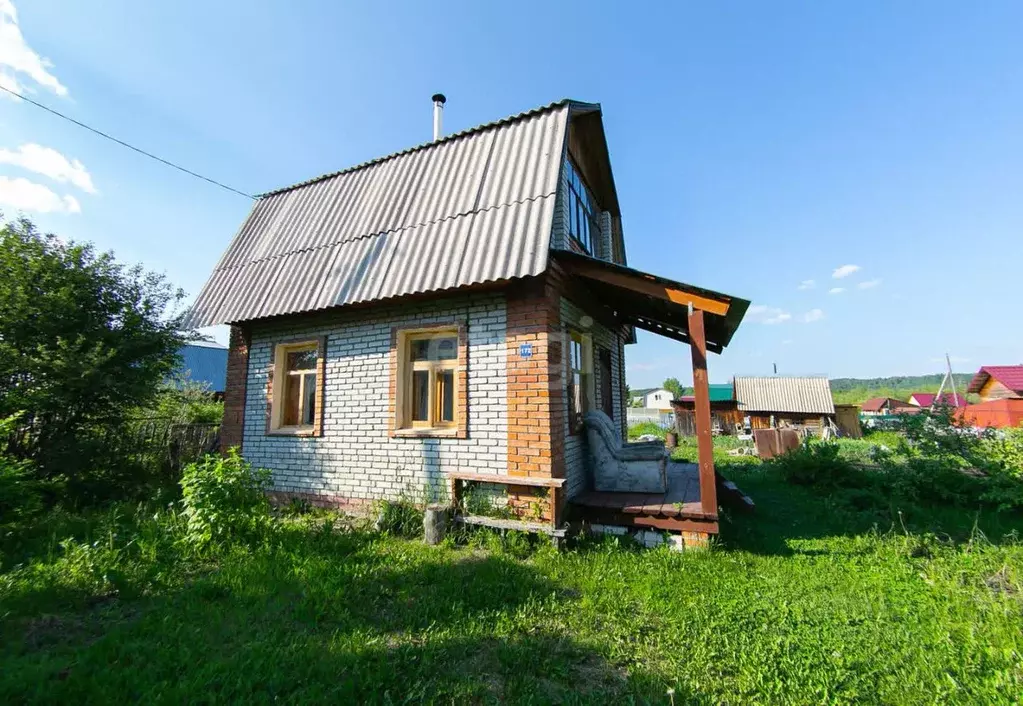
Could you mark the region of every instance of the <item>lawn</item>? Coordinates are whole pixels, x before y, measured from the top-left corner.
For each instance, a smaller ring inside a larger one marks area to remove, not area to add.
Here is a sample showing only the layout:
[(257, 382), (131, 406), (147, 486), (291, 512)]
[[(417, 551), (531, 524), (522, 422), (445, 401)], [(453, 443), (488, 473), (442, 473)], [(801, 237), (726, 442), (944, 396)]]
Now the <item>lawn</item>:
[(430, 548), (418, 541), (337, 525), (330, 516), (310, 515), (281, 522), (279, 529), (257, 542), (224, 544), (201, 558), (187, 554), (179, 541), (182, 519), (166, 510), (122, 508), (84, 519), (58, 515), (8, 538), (0, 582), (0, 703), (118, 702), (645, 703), (673, 703), (1017, 703), (1023, 688), (1023, 548), (1015, 535), (1023, 526), (1019, 516), (961, 511), (881, 513), (783, 483), (763, 466), (735, 466), (725, 469), (757, 502), (757, 514), (725, 517), (721, 544), (708, 553), (637, 549), (608, 540), (583, 542), (561, 553), (514, 538), (477, 533), (466, 543)]

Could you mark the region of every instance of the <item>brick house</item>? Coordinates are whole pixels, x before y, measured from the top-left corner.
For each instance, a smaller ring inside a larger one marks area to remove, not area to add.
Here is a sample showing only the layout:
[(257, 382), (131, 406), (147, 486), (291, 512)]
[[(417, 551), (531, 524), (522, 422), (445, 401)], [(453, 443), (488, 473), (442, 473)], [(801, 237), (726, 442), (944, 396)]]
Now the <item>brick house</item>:
[(239, 446), (251, 464), (272, 469), (276, 492), (347, 507), (412, 492), (439, 493), (455, 475), (490, 477), (506, 489), (512, 505), (559, 526), (565, 504), (588, 490), (581, 416), (589, 409), (605, 410), (625, 436), (624, 350), (640, 327), (689, 343), (690, 321), (698, 317), (705, 350), (722, 351), (749, 303), (627, 268), (621, 218), (599, 105), (565, 100), (260, 196), (188, 313), (190, 327), (231, 324), (223, 446)]

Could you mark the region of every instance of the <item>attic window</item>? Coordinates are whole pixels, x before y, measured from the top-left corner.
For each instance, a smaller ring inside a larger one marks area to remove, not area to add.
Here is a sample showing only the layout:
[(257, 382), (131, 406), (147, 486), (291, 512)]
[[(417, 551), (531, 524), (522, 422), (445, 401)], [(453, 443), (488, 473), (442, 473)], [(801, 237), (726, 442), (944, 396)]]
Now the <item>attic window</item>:
[(565, 161), (565, 169), (567, 185), (568, 225), (568, 232), (571, 237), (587, 254), (594, 255), (594, 244), (600, 240), (600, 226), (598, 216), (600, 210), (592, 194), (583, 181), (579, 172), (571, 158), (567, 157)]

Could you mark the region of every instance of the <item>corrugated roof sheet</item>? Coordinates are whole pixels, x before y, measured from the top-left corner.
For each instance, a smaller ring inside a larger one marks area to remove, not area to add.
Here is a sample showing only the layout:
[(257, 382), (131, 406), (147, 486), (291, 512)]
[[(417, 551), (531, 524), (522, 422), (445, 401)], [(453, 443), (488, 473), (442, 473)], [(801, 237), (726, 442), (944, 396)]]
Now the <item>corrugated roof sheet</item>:
[(1023, 394), (1023, 365), (1009, 365), (1007, 366), (983, 366), (971, 381), (967, 392), (979, 393), (984, 384), (992, 377), (1003, 385), (1017, 394)]
[(225, 390), (228, 349), (218, 344), (198, 343), (184, 345), (179, 352), (182, 358), (182, 363), (176, 371), (176, 376), (182, 376), (193, 382), (205, 383), (211, 392), (221, 392)]
[(824, 377), (736, 377), (734, 381), (735, 395), (739, 409), (743, 411), (769, 413), (834, 414), (834, 405), (828, 379)]
[[(941, 403), (947, 405), (957, 407), (965, 407), (968, 403), (966, 399), (961, 393), (942, 393)], [(913, 393), (909, 399), (915, 399), (916, 403), (921, 407), (929, 408), (934, 404), (937, 397), (937, 393)]]
[(191, 308), (187, 323), (190, 328), (242, 321), (540, 274), (546, 269), (558, 176), (571, 101), (564, 101), (449, 136), (442, 139), (260, 197)]

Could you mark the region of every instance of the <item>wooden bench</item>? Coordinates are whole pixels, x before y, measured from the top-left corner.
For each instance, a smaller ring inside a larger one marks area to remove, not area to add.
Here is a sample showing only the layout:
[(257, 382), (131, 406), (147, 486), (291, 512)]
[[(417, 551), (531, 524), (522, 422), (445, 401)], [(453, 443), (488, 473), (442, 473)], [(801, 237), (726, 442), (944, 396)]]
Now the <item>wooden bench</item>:
[[(451, 504), (455, 509), (454, 521), (468, 525), (483, 526), (504, 530), (514, 530), (546, 534), (552, 537), (557, 544), (566, 535), (566, 529), (559, 527), (560, 504), (562, 488), (566, 480), (562, 478), (549, 478), (505, 475), (465, 472), (447, 472)], [(486, 483), (510, 486), (540, 487), (549, 489), (550, 523), (542, 522), (495, 518), (477, 515), (465, 515), (460, 512), (463, 494), (464, 484), (472, 482)]]

